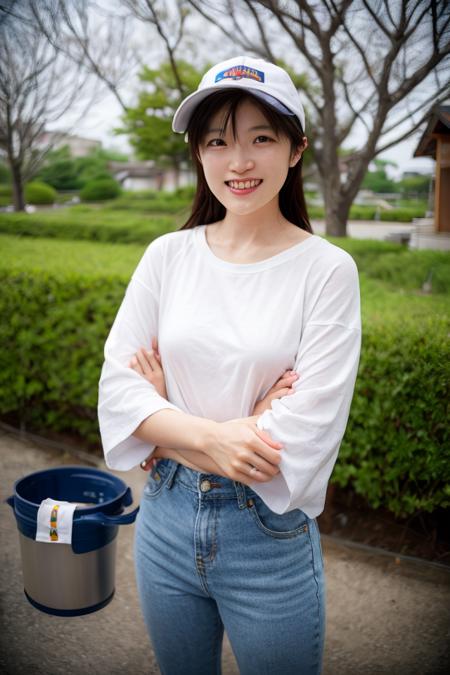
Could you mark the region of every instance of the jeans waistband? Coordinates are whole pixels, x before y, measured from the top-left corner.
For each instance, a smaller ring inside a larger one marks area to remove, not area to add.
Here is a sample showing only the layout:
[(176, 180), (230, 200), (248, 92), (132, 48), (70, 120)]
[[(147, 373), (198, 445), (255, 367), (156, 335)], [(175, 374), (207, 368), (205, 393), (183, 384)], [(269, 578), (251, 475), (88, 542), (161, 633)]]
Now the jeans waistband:
[(181, 484), (186, 488), (194, 493), (199, 494), (204, 499), (238, 499), (240, 508), (245, 508), (249, 498), (258, 496), (250, 487), (244, 484), (216, 474), (204, 472), (199, 472), (188, 467), (171, 459), (165, 458), (159, 460), (154, 471), (160, 473), (162, 477), (167, 479), (166, 485), (170, 489), (173, 483), (177, 482)]

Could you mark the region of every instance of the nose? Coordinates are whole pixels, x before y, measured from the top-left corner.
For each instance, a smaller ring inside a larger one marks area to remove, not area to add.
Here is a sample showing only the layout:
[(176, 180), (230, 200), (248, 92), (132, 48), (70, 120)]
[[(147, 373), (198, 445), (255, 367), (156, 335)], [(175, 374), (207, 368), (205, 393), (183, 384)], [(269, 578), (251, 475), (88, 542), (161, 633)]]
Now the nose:
[(232, 155), (229, 161), (229, 170), (240, 174), (246, 172), (254, 167), (254, 162), (249, 153), (248, 149), (240, 146), (236, 144), (233, 150)]

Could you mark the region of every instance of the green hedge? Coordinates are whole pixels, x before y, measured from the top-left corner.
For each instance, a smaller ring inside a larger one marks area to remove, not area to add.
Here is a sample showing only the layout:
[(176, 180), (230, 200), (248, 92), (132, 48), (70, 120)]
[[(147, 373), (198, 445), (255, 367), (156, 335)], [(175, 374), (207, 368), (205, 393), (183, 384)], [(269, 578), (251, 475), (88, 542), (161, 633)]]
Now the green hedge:
[(402, 320), (379, 324), (366, 322), (364, 326), (360, 366), (348, 426), (331, 481), (343, 487), (351, 485), (373, 507), (385, 506), (396, 515), (403, 516), (450, 506), (450, 460), (448, 423), (448, 387), (450, 376), (450, 351), (448, 337), (449, 322), (435, 318), (416, 322)]
[(43, 182), (35, 181), (36, 182), (31, 182), (25, 185), (24, 194), (26, 203), (36, 205), (45, 205), (52, 204), (55, 202), (57, 194), (55, 189), (51, 186)]
[(121, 188), (118, 182), (106, 175), (106, 176), (98, 178), (89, 182), (84, 185), (79, 194), (82, 201), (90, 202), (105, 201), (117, 197), (121, 192)]
[(99, 437), (96, 408), (99, 376), (105, 339), (121, 301), (131, 273), (145, 250), (145, 246), (104, 244), (100, 246), (89, 242), (67, 242), (54, 240), (11, 237), (2, 235), (0, 239), (3, 254), (0, 261), (0, 415), (11, 415), (21, 424), (44, 434), (46, 429), (79, 434), (91, 448), (99, 447)]
[[(2, 236), (0, 244), (4, 253), (0, 260), (0, 316), (0, 415), (13, 416), (27, 428), (45, 433), (46, 429), (80, 434), (92, 448), (99, 447), (97, 416), (97, 395), (104, 343), (134, 268), (146, 247), (140, 246), (25, 239)], [(448, 342), (448, 300), (446, 295), (422, 295), (415, 289), (391, 288), (378, 279), (368, 277), (360, 268), (363, 321), (363, 346), (359, 372), (348, 427), (331, 481), (342, 486), (351, 486), (373, 506), (384, 506), (399, 516), (450, 506), (450, 464), (448, 434), (446, 423), (450, 356)], [(351, 242), (361, 261), (368, 263), (375, 258), (374, 242)], [(418, 268), (424, 252), (413, 252)], [(392, 255), (392, 244), (385, 243), (386, 255)], [(383, 255), (382, 242), (376, 242), (379, 257)]]
[[(423, 206), (419, 206), (395, 208), (388, 210), (383, 210), (379, 209), (375, 206), (365, 205), (352, 205), (350, 209), (349, 219), (354, 220), (377, 220), (377, 212), (381, 221), (386, 222), (402, 222), (409, 223), (415, 218), (421, 218), (425, 216), (426, 210)], [(308, 214), (311, 219), (325, 219), (325, 211), (324, 207), (316, 206), (308, 206)]]
[(0, 184), (0, 207), (5, 207), (11, 205), (13, 201), (13, 197), (12, 186), (8, 184)]
[(348, 251), (354, 258), (360, 271), (364, 272), (368, 277), (385, 282), (393, 289), (400, 289), (414, 291), (413, 298), (421, 293), (422, 285), (431, 278), (432, 293), (445, 293), (450, 294), (450, 255), (447, 251), (424, 250), (410, 250), (398, 243), (373, 240), (329, 237), (330, 241)]
[(88, 240), (106, 242), (139, 243), (145, 244), (166, 231), (177, 228), (174, 219), (168, 215), (157, 216), (141, 213), (125, 214), (117, 210), (99, 209), (89, 205), (79, 205), (64, 209), (53, 212), (37, 212), (32, 214), (22, 213), (0, 213), (0, 233), (20, 236), (78, 240)]

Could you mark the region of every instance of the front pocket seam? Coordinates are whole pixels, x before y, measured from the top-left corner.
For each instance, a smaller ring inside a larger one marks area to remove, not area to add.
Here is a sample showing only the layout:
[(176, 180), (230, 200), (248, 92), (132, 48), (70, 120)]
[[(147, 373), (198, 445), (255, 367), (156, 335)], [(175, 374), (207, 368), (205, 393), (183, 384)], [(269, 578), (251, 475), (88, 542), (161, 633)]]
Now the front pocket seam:
[[(158, 496), (161, 492), (163, 488), (167, 485), (168, 479), (168, 473), (164, 476), (160, 473), (161, 481), (157, 486), (155, 490), (149, 491), (147, 489), (151, 484), (149, 480), (145, 485), (142, 494), (147, 498), (153, 498)], [(156, 480), (152, 474), (152, 480)]]
[(250, 511), (251, 515), (259, 529), (264, 533), (274, 538), (279, 538), (283, 539), (288, 538), (292, 538), (296, 537), (301, 534), (308, 532), (309, 527), (307, 523), (305, 523), (298, 528), (294, 530), (290, 530), (285, 532), (280, 532), (267, 528), (262, 522), (258, 516), (255, 503), (250, 504), (249, 505), (247, 501), (248, 509), (246, 510)]

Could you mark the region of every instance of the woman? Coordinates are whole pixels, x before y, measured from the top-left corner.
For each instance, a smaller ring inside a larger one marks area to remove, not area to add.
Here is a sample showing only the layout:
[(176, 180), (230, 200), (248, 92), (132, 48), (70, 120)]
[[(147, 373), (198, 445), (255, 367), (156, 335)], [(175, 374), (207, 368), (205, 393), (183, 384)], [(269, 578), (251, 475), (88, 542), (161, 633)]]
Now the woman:
[(198, 178), (192, 213), (182, 229), (152, 240), (134, 273), (105, 345), (105, 358), (99, 386), (99, 421), (107, 466), (124, 471), (140, 464), (152, 468), (144, 489), (135, 532), (135, 558), (137, 585), (144, 618), (162, 675), (209, 675), (220, 672), (221, 647), (225, 627), (242, 675), (321, 673), (325, 629), (325, 580), (317, 517), (323, 510), (327, 485), (347, 423), (359, 361), (361, 332), (358, 272), (351, 255), (312, 232), (307, 215), (301, 177), (302, 155), (307, 146), (304, 113), (297, 91), (286, 71), (263, 60), (240, 56), (215, 65), (204, 76), (197, 90), (183, 101), (174, 116), (173, 131), (186, 133)]

